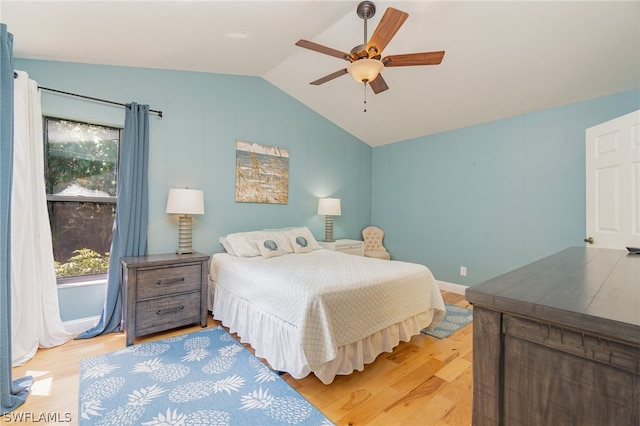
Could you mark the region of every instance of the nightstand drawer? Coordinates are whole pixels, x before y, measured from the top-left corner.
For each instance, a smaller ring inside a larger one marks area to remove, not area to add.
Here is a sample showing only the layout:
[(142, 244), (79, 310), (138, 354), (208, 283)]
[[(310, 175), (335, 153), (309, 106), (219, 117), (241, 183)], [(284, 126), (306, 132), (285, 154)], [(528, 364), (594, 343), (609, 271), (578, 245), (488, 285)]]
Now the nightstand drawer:
[(188, 293), (141, 301), (136, 304), (136, 335), (141, 335), (167, 329), (167, 325), (174, 327), (194, 323), (200, 320), (200, 292)]
[(343, 253), (348, 254), (363, 256), (364, 254), (364, 242), (360, 240), (340, 239), (333, 242), (320, 242), (320, 244), (323, 248)]
[(200, 290), (202, 272), (200, 263), (196, 264), (150, 269), (138, 269), (137, 274), (137, 292), (136, 297), (138, 300), (191, 291), (195, 291)]
[(341, 247), (336, 249), (336, 251), (341, 252), (347, 254), (362, 256), (363, 256), (363, 246), (361, 245), (359, 246), (355, 246)]

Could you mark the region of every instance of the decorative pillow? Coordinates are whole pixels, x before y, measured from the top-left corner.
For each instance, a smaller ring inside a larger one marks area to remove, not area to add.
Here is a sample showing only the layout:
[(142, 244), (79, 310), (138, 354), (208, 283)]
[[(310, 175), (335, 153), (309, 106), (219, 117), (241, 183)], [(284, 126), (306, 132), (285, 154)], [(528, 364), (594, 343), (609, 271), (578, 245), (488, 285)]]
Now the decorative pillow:
[(290, 228), (274, 229), (269, 229), (264, 231), (270, 232), (272, 236), (279, 244), (285, 254), (292, 253), (296, 253), (294, 244), (292, 244), (297, 237), (303, 237), (306, 239), (308, 247), (312, 250), (316, 250), (322, 248), (315, 239), (310, 231), (307, 227), (288, 227)]
[(299, 237), (305, 238), (311, 250), (317, 250), (322, 248), (313, 235), (310, 230), (306, 227), (298, 227), (300, 228), (295, 228), (291, 230), (287, 231), (290, 238), (294, 240)]
[(264, 229), (264, 231), (269, 233), (269, 234), (278, 244), (284, 254), (294, 253), (293, 247), (287, 234), (288, 230), (298, 229), (292, 227), (291, 228), (269, 229)]
[(225, 237), (225, 242), (231, 250), (229, 253), (233, 252), (235, 256), (242, 257), (253, 257), (260, 256), (261, 254), (257, 243), (269, 238), (271, 238), (269, 234), (263, 231), (252, 231), (248, 232), (242, 232), (230, 234)]
[(264, 258), (269, 258), (284, 255), (278, 244), (273, 239), (267, 239), (262, 241), (256, 242), (261, 255)]
[(291, 244), (295, 253), (304, 253), (311, 252), (312, 250), (311, 246), (310, 246), (308, 241), (304, 236), (300, 235), (301, 236), (293, 237), (291, 239)]

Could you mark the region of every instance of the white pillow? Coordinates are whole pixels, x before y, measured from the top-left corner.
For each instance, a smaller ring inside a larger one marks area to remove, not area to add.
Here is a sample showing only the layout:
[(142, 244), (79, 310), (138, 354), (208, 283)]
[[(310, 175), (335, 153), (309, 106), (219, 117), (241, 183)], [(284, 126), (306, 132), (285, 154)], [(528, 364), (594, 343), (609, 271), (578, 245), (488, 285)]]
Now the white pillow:
[(227, 240), (226, 237), (220, 237), (219, 240), (220, 243), (223, 247), (227, 253), (233, 256), (237, 256), (233, 250), (233, 249), (230, 244)]
[(277, 242), (272, 239), (265, 239), (267, 240), (257, 241), (257, 245), (261, 255), (264, 258), (269, 258), (283, 255), (283, 253), (279, 246)]
[(268, 232), (261, 231), (252, 231), (248, 232), (242, 232), (230, 234), (225, 237), (225, 241), (231, 250), (230, 255), (232, 251), (236, 257), (253, 257), (260, 256), (261, 254), (257, 243), (266, 239), (271, 238)]

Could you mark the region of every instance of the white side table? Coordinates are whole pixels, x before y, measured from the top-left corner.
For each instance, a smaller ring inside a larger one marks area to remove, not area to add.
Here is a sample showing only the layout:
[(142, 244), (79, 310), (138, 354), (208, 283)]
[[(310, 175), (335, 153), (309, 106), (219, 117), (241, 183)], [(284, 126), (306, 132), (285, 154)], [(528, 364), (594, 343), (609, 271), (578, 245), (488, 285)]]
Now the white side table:
[(320, 241), (319, 243), (323, 248), (335, 251), (353, 255), (364, 256), (364, 242), (360, 240), (342, 239), (338, 239), (337, 241), (331, 242)]

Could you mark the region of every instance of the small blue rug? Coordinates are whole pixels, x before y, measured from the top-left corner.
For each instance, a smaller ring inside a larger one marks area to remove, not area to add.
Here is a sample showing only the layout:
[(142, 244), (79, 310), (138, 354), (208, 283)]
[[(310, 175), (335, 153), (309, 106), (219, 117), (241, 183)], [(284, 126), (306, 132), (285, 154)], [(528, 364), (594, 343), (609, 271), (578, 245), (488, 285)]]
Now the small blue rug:
[(422, 329), (421, 332), (441, 339), (447, 337), (456, 331), (472, 322), (473, 318), (473, 310), (461, 307), (451, 304), (445, 303), (446, 309), (446, 314), (442, 321), (432, 330)]
[(221, 327), (217, 326), (203, 330), (162, 340), (134, 345), (112, 353), (83, 359), (80, 366), (79, 417), (81, 425), (252, 425), (281, 425), (285, 424), (334, 425), (328, 419), (276, 373), (263, 363)]

